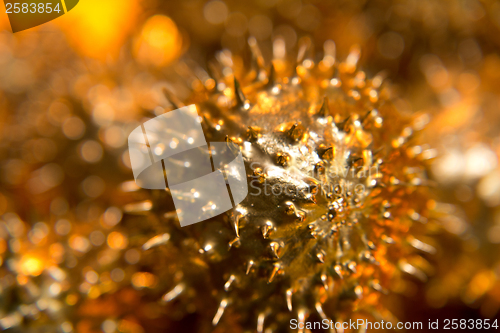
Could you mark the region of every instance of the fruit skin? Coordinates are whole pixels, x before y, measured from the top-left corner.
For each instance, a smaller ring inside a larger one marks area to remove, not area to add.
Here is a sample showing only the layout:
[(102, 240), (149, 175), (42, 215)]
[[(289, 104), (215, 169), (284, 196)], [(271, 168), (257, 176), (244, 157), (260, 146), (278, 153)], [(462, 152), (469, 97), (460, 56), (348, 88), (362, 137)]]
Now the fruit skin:
[[(222, 328), (235, 325), (245, 330), (288, 331), (291, 318), (302, 322), (326, 319), (340, 322), (358, 317), (394, 321), (395, 317), (383, 304), (393, 293), (406, 293), (408, 278), (425, 281), (431, 269), (426, 257), (436, 251), (429, 236), (437, 227), (432, 217), (433, 201), (429, 194), (426, 173), (428, 153), (421, 149), (414, 149), (417, 134), (426, 118), (401, 114), (394, 105), (392, 89), (380, 75), (368, 80), (365, 73), (357, 68), (360, 50), (354, 46), (345, 61), (339, 63), (335, 58), (334, 43), (326, 42), (323, 59), (316, 64), (307, 47), (298, 49), (298, 64), (288, 58), (275, 59), (266, 67), (256, 42), (250, 38), (251, 64), (246, 66), (242, 59), (225, 51), (218, 54), (212, 75), (192, 80), (193, 93), (184, 104), (172, 99), (173, 93), (167, 93), (173, 108), (196, 103), (208, 141), (226, 141), (229, 147), (239, 147), (244, 155), (250, 194), (231, 211), (206, 221), (181, 228), (175, 218), (174, 208), (168, 191), (152, 191), (149, 208), (162, 232), (147, 243), (145, 257), (154, 257), (154, 251), (175, 252), (176, 280), (158, 266), (154, 270), (160, 281), (171, 280), (170, 289), (165, 290), (164, 301), (190, 304), (192, 310), (211, 315), (211, 324)], [(143, 213), (144, 209), (128, 209), (129, 213)], [(193, 72), (206, 73), (196, 67)]]

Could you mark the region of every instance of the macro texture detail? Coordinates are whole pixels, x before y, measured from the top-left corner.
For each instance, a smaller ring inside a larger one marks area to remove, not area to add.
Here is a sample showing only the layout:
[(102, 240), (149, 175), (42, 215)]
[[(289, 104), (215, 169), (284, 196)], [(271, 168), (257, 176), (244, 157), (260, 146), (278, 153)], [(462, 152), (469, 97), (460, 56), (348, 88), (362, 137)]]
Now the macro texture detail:
[[(426, 115), (418, 117), (403, 114), (396, 109), (392, 90), (380, 74), (370, 79), (356, 66), (361, 50), (354, 46), (345, 61), (336, 59), (334, 42), (326, 42), (322, 57), (316, 63), (306, 40), (297, 53), (275, 59), (266, 67), (254, 39), (249, 39), (253, 50), (249, 67), (233, 65), (244, 61), (225, 52), (219, 53), (219, 79), (207, 77), (186, 103), (196, 102), (207, 134), (214, 140), (226, 140), (228, 146), (243, 151), (250, 193), (232, 212), (181, 230), (163, 195), (152, 201), (151, 211), (162, 216), (167, 232), (152, 239), (180, 232), (184, 235), (177, 242), (190, 241), (208, 279), (201, 287), (210, 288), (218, 307), (213, 308), (213, 326), (225, 320), (227, 311), (246, 327), (254, 326), (257, 331), (285, 329), (292, 317), (303, 323), (311, 317), (339, 321), (349, 320), (354, 314), (392, 321), (396, 319), (381, 301), (385, 294), (397, 293), (402, 280), (412, 278), (424, 281), (430, 265), (425, 258), (436, 250), (428, 242), (434, 229), (439, 227), (432, 217), (433, 201), (428, 190), (429, 182), (426, 175), (426, 152), (413, 149), (419, 132), (426, 123)], [(170, 301), (195, 285), (185, 276), (164, 296)], [(281, 55), (283, 46), (279, 41), (274, 44), (274, 52)], [(170, 236), (165, 248), (175, 247)]]

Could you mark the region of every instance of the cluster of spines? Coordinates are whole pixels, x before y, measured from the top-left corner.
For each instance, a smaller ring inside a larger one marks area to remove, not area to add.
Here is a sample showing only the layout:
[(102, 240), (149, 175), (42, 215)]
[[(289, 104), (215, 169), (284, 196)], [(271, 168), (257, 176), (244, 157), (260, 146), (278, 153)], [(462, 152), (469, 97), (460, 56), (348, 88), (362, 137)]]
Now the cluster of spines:
[[(299, 237), (317, 240), (327, 239), (331, 244), (336, 244), (333, 250), (336, 258), (328, 258), (332, 255), (317, 245), (313, 253), (314, 260), (320, 265), (333, 262), (331, 271), (323, 270), (318, 275), (318, 283), (324, 291), (332, 290), (334, 283), (332, 279), (342, 279), (347, 275), (357, 273), (357, 259), (377, 266), (378, 262), (372, 253), (376, 248), (373, 241), (368, 240), (356, 214), (349, 216), (333, 224), (328, 232), (316, 226), (316, 222), (325, 220), (331, 222), (336, 218), (337, 212), (345, 209), (346, 203), (343, 197), (339, 197), (332, 193), (326, 193), (327, 213), (311, 221), (304, 209), (297, 208), (296, 204), (288, 199), (283, 204), (283, 212), (298, 224), (305, 227)], [(228, 268), (227, 280), (223, 284), (223, 296), (212, 320), (213, 325), (218, 324), (225, 310), (231, 303), (230, 291), (234, 289), (236, 285), (261, 266), (262, 261), (258, 256), (264, 254), (266, 263), (270, 263), (267, 284), (273, 283), (278, 275), (285, 275), (286, 266), (281, 260), (285, 245), (283, 240), (273, 238), (277, 228), (274, 222), (269, 219), (257, 226), (263, 240), (267, 245), (267, 254), (257, 253), (256, 257), (246, 260), (245, 268), (240, 272), (240, 267)], [(272, 63), (268, 70), (263, 69), (264, 60), (255, 40), (251, 39), (249, 44), (253, 56), (252, 64), (258, 68), (255, 75), (257, 89), (276, 95), (280, 92), (283, 82), (297, 85), (304, 79), (310, 79), (309, 75), (305, 75), (304, 68), (313, 72), (315, 66), (311, 58), (304, 58), (308, 48), (300, 48), (298, 53), (299, 65), (294, 67), (293, 75), (278, 81), (275, 67)], [(320, 124), (328, 124), (338, 132), (348, 134), (352, 131), (360, 130), (371, 119), (371, 125), (380, 129), (383, 119), (376, 108), (366, 110), (360, 115), (355, 113), (340, 118), (338, 113), (331, 111), (329, 99), (325, 96), (316, 111), (310, 112), (309, 116)], [(336, 67), (338, 71), (350, 74), (354, 88), (345, 93), (356, 102), (360, 99), (359, 89), (365, 87), (363, 71), (356, 74), (356, 65), (359, 58), (359, 49), (355, 47), (345, 61)], [(246, 96), (238, 80), (233, 76), (232, 102), (214, 104), (242, 114), (241, 119), (253, 107), (252, 103)], [(248, 207), (237, 207), (227, 220), (235, 235), (228, 243), (228, 250), (241, 246), (240, 223), (248, 214)], [(225, 137), (228, 145), (241, 144), (245, 141), (255, 145), (262, 136), (261, 129), (254, 126), (247, 126), (246, 132), (241, 133), (244, 126), (239, 126), (240, 136)], [(357, 232), (365, 249), (359, 253), (359, 258), (339, 263), (337, 259), (342, 258), (344, 252), (349, 252), (351, 245), (346, 227)], [(307, 129), (299, 122), (292, 122), (290, 126), (284, 126), (282, 133), (288, 144), (293, 144), (301, 140)], [(327, 318), (323, 306), (324, 299), (317, 298), (312, 309), (303, 303), (296, 312), (299, 322), (304, 322), (314, 309), (321, 318)], [(321, 160), (314, 165), (315, 170), (324, 170), (326, 162), (334, 158), (336, 146), (330, 145), (320, 145), (315, 152)], [(382, 159), (376, 157), (370, 146), (363, 153), (368, 156), (348, 157), (348, 163), (352, 164), (367, 161), (374, 164), (382, 164)], [(335, 61), (335, 53), (331, 43), (326, 43), (325, 48), (325, 56), (317, 67), (324, 68), (334, 67)], [(405, 127), (401, 134), (389, 144), (395, 149), (404, 146), (412, 134), (411, 127)], [(184, 280), (165, 294), (163, 300), (170, 301), (182, 294), (187, 288)], [(220, 122), (214, 122), (211, 113), (204, 113), (205, 125), (216, 134), (222, 132)], [(286, 287), (283, 298), (289, 312), (293, 310), (293, 295), (300, 288)], [(166, 233), (155, 237), (144, 245), (145, 250), (168, 242), (170, 235)], [(290, 162), (290, 156), (285, 152), (281, 152), (272, 157), (276, 165), (286, 168)], [(210, 78), (215, 83), (214, 88), (207, 88), (212, 95), (225, 93), (218, 88), (228, 89), (225, 84), (218, 85), (224, 80), (222, 74), (218, 80)], [(368, 280), (367, 286), (377, 292), (387, 293), (387, 290), (377, 278)], [(336, 72), (333, 78), (320, 81), (336, 88), (346, 84)], [(263, 332), (265, 320), (271, 310), (257, 313), (257, 332)], [(380, 203), (380, 218), (391, 220), (390, 203), (386, 200), (385, 204)], [(400, 269), (421, 278), (423, 273), (408, 263), (401, 263)], [(386, 187), (378, 173), (368, 184), (368, 188)], [(137, 212), (142, 209), (151, 210), (150, 201), (127, 208), (131, 212)], [(353, 289), (355, 298), (361, 298), (364, 290), (362, 284), (356, 283)], [(415, 248), (419, 249), (432, 247), (410, 236)], [(379, 75), (372, 80), (372, 87), (376, 89), (380, 88), (383, 76)], [(255, 169), (252, 176), (263, 181), (266, 176), (260, 169)], [(172, 94), (166, 93), (174, 109), (184, 104), (171, 99)], [(378, 101), (378, 92), (372, 94), (369, 90), (368, 95), (371, 102)], [(394, 243), (391, 237), (383, 235), (382, 242), (388, 244)], [(210, 252), (211, 248), (200, 244), (200, 253)], [(397, 178), (391, 177), (390, 185), (402, 185)], [(305, 293), (318, 293), (311, 289)], [(314, 195), (309, 198), (316, 204)], [(312, 285), (305, 283), (307, 289)], [(299, 235), (299, 228), (294, 231)], [(328, 116), (334, 120), (329, 122)]]

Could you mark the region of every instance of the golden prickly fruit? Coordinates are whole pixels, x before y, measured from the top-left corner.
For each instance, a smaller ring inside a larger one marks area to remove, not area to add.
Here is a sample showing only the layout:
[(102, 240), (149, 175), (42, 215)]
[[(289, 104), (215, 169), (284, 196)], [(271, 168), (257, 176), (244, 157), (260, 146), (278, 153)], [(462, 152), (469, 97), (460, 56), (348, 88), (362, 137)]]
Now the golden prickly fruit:
[[(431, 221), (427, 221), (431, 200), (427, 188), (425, 155), (407, 153), (422, 123), (411, 116), (402, 114), (395, 108), (393, 93), (380, 75), (368, 79), (365, 73), (357, 68), (359, 49), (355, 46), (344, 62), (337, 61), (330, 41), (321, 61), (306, 57), (304, 48), (299, 50), (297, 63), (290, 57), (273, 59), (267, 70), (255, 40), (250, 40), (252, 60), (250, 65), (227, 51), (220, 52), (212, 77), (200, 68), (194, 69), (193, 92), (184, 104), (195, 103), (204, 120), (203, 124), (208, 141), (223, 141), (240, 146), (246, 164), (249, 193), (246, 199), (229, 212), (195, 225), (180, 228), (168, 191), (152, 192), (146, 209), (142, 206), (130, 206), (129, 213), (150, 212), (148, 219), (155, 220), (164, 241), (154, 243), (162, 249), (149, 249), (144, 256), (151, 258), (161, 253), (177, 253), (181, 258), (170, 257), (176, 264), (178, 279), (172, 279), (167, 271), (156, 266), (154, 273), (173, 282), (162, 298), (170, 303), (179, 298), (195, 311), (210, 315), (212, 325), (237, 322), (243, 329), (278, 330), (289, 328), (291, 318), (301, 322), (316, 318), (340, 321), (357, 316), (395, 320), (379, 300), (398, 285), (406, 273), (424, 281), (429, 266), (421, 252), (433, 252), (434, 248), (425, 243)], [(174, 106), (182, 106), (175, 100)]]

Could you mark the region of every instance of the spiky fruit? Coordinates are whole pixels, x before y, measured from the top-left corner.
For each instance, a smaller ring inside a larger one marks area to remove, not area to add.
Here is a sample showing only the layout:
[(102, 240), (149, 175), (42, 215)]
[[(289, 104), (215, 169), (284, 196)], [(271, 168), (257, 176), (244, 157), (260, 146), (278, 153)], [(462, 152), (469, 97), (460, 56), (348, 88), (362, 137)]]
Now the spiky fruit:
[(152, 268), (161, 280), (176, 280), (163, 298), (167, 301), (209, 296), (217, 305), (211, 309), (211, 302), (204, 298), (204, 313), (212, 313), (212, 323), (237, 322), (245, 329), (280, 331), (289, 328), (291, 318), (303, 323), (308, 320), (327, 319), (342, 321), (357, 316), (388, 320), (395, 320), (381, 301), (382, 294), (404, 290), (404, 273), (424, 281), (429, 265), (421, 253), (435, 251), (426, 241), (433, 224), (428, 218), (432, 203), (427, 190), (425, 155), (421, 149), (412, 149), (415, 132), (421, 129), (423, 119), (401, 114), (395, 106), (391, 88), (378, 76), (370, 79), (356, 66), (360, 53), (357, 47), (353, 48), (344, 62), (336, 62), (334, 42), (326, 42), (323, 59), (316, 63), (305, 48), (298, 49), (298, 63), (285, 55), (282, 43), (274, 43), (274, 53), (284, 57), (273, 59), (267, 70), (256, 42), (250, 38), (252, 65), (248, 68), (240, 58), (225, 51), (220, 53), (213, 79), (198, 68), (194, 71), (202, 78), (192, 80), (193, 93), (184, 104), (196, 103), (204, 125), (208, 141), (222, 141), (239, 146), (245, 159), (249, 188), (248, 197), (229, 213), (180, 229), (168, 192), (152, 192), (149, 200), (128, 207), (130, 214), (151, 210), (161, 233), (146, 244), (145, 258), (153, 256), (151, 246), (159, 245), (162, 252), (179, 254), (177, 278), (173, 279), (159, 268)]

